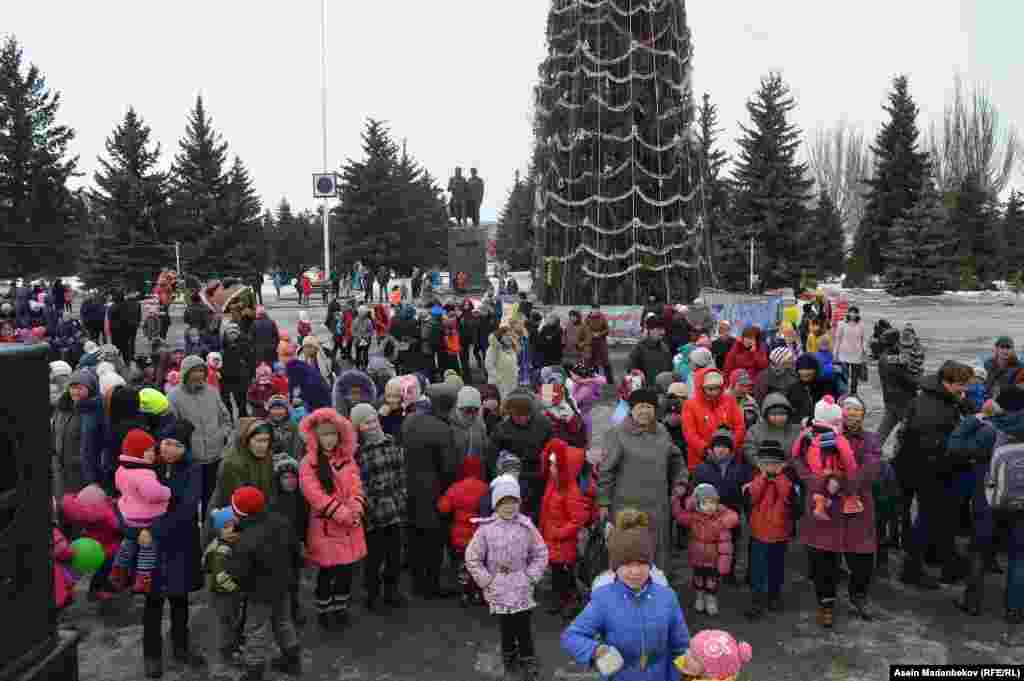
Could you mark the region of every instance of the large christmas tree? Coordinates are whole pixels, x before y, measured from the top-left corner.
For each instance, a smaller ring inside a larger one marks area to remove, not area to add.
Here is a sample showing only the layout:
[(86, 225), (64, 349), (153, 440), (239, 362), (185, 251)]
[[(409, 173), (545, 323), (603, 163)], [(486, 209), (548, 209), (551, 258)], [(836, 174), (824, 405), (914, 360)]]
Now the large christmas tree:
[(699, 143), (691, 128), (693, 112), (690, 78), (692, 49), (683, 0), (554, 0), (549, 15), (547, 33), (549, 52), (539, 69), (540, 81), (536, 89), (536, 145), (533, 164), (538, 187), (535, 218), (538, 260), (543, 259), (541, 294), (547, 302), (633, 304), (654, 295), (663, 300), (694, 295), (704, 269), (699, 202)]

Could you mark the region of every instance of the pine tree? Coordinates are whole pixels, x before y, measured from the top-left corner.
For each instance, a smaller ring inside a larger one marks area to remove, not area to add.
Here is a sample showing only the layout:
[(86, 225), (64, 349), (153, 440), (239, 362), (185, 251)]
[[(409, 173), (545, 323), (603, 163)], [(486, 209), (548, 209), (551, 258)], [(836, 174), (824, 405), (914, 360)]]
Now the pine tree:
[(532, 165), (539, 187), (538, 239), (540, 255), (553, 264), (548, 302), (578, 303), (597, 299), (606, 303), (634, 303), (652, 294), (666, 300), (696, 293), (694, 275), (703, 256), (692, 189), (697, 150), (692, 133), (693, 107), (690, 79), (692, 48), (683, 2), (569, 2), (554, 0), (548, 15), (547, 30), (548, 55), (540, 66), (540, 81), (536, 89), (535, 152)]
[(225, 183), (220, 227), (199, 242), (198, 259), (190, 265), (193, 270), (205, 276), (213, 275), (221, 277), (250, 277), (265, 270), (266, 261), (266, 246), (262, 239), (262, 227), (260, 223), (261, 201), (255, 192), (249, 172), (239, 157), (235, 156)]
[(868, 190), (864, 217), (855, 236), (854, 252), (862, 258), (866, 271), (875, 274), (887, 273), (890, 233), (895, 220), (905, 215), (918, 201), (923, 184), (930, 173), (930, 164), (927, 152), (919, 149), (918, 108), (910, 94), (907, 76), (902, 75), (894, 78), (887, 106), (883, 107), (890, 117), (879, 132), (871, 149), (875, 159), (874, 174), (866, 182)]
[(225, 199), (229, 177), (224, 170), (227, 157), (227, 145), (213, 127), (212, 121), (205, 108), (202, 97), (198, 95), (194, 108), (190, 113), (185, 135), (179, 142), (179, 152), (175, 158), (172, 173), (174, 189), (173, 202), (175, 221), (168, 239), (190, 244), (198, 244), (225, 225)]
[(845, 270), (845, 245), (842, 219), (828, 191), (820, 190), (818, 201), (812, 212), (810, 222), (802, 240), (804, 244), (805, 267), (814, 273), (816, 280), (820, 283), (827, 276), (840, 276)]
[(747, 236), (754, 238), (757, 245), (756, 268), (763, 284), (769, 287), (796, 285), (800, 274), (802, 244), (799, 239), (808, 221), (806, 204), (813, 181), (807, 177), (807, 165), (796, 161), (802, 132), (788, 121), (788, 115), (795, 107), (795, 103), (780, 75), (773, 73), (762, 79), (760, 89), (746, 105), (753, 124), (750, 128), (742, 126), (743, 136), (738, 141), (741, 151), (733, 176), (738, 189), (736, 220)]
[(440, 189), (433, 178), (420, 167), (410, 155), (399, 152), (384, 123), (370, 118), (362, 135), (365, 159), (360, 161), (349, 160), (342, 168), (342, 191), (340, 205), (333, 209), (333, 221), (342, 226), (343, 232), (339, 241), (345, 247), (335, 249), (333, 255), (335, 262), (351, 266), (357, 261), (375, 268), (383, 265), (407, 272), (415, 265), (433, 266), (446, 259), (447, 239), (445, 231), (448, 222)]
[(1024, 194), (1013, 189), (1009, 196), (1003, 212), (1001, 233), (1005, 246), (1006, 261), (1009, 271), (1015, 271), (1024, 270)]
[(507, 262), (512, 270), (529, 269), (533, 258), (533, 228), (532, 223), (534, 203), (535, 183), (530, 177), (524, 181), (519, 180), (517, 175), (517, 179), (498, 218), (496, 251), (498, 260)]
[(99, 158), (100, 169), (93, 176), (95, 189), (90, 192), (93, 221), (88, 247), (83, 249), (81, 260), (82, 279), (88, 286), (99, 288), (115, 284), (136, 291), (141, 290), (145, 281), (153, 280), (161, 268), (174, 264), (174, 250), (163, 240), (170, 217), (168, 203), (169, 190), (167, 174), (159, 170), (161, 150), (159, 143), (151, 143), (151, 129), (132, 107), (104, 143), (108, 158)]
[(698, 165), (701, 211), (704, 224), (704, 250), (711, 264), (711, 273), (716, 285), (742, 290), (746, 288), (748, 276), (748, 264), (741, 237), (731, 220), (728, 211), (733, 192), (729, 180), (721, 174), (730, 158), (726, 152), (719, 148), (718, 141), (722, 131), (719, 122), (717, 106), (711, 103), (710, 95), (705, 93), (696, 115), (699, 161)]
[(68, 147), (75, 135), (74, 129), (57, 123), (61, 94), (50, 89), (37, 65), (24, 63), (22, 47), (10, 36), (0, 46), (0, 244), (0, 276), (29, 277), (38, 274), (65, 275), (74, 270), (78, 250), (74, 246), (75, 201), (67, 186), (68, 179), (76, 176), (78, 157), (68, 158)]
[(956, 253), (957, 238), (951, 226), (947, 210), (929, 178), (925, 189), (918, 192), (921, 197), (904, 218), (898, 218), (893, 224), (888, 250), (888, 262), (886, 274), (886, 291), (895, 296), (940, 294), (962, 275), (959, 270), (960, 262)]
[(961, 259), (971, 271), (978, 284), (987, 284), (1005, 276), (1005, 242), (994, 199), (981, 186), (976, 176), (967, 175), (956, 192), (950, 192), (947, 198), (952, 207), (951, 221), (957, 235), (957, 249)]

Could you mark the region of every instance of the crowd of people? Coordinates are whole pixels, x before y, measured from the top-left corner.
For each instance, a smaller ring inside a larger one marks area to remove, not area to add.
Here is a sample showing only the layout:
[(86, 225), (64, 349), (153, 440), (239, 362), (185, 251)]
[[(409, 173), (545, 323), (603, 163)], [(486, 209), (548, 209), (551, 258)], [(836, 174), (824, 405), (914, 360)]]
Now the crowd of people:
[[(168, 602), (175, 659), (196, 667), (207, 662), (189, 634), (188, 598), (205, 584), (218, 615), (218, 652), (224, 663), (245, 667), (246, 679), (261, 679), (275, 643), (274, 669), (301, 673), (299, 629), (306, 621), (299, 584), (302, 569), (317, 569), (314, 608), (318, 626), (333, 633), (351, 625), (355, 568), (362, 572), (363, 612), (378, 614), (409, 606), (400, 575), (408, 568), (417, 599), (458, 597), (466, 609), (484, 605), (499, 619), (506, 679), (537, 679), (541, 673), (530, 624), (540, 582), (551, 574), (545, 609), (566, 622), (561, 645), (578, 663), (633, 679), (717, 678), (701, 641), (725, 648), (733, 675), (750, 657), (750, 648), (721, 631), (689, 635), (680, 600), (714, 621), (720, 587), (749, 588), (749, 620), (784, 607), (783, 590), (790, 542), (804, 546), (821, 628), (834, 627), (839, 582), (847, 580), (852, 616), (871, 620), (870, 585), (895, 548), (905, 551), (900, 580), (921, 588), (964, 582), (959, 608), (980, 615), (985, 573), (999, 570), (999, 544), (1009, 548), (1006, 618), (1017, 625), (1024, 615), (1024, 538), (1013, 480), (991, 497), (989, 468), (1024, 458), (1018, 438), (1024, 412), (1024, 382), (1009, 338), (998, 338), (992, 359), (982, 368), (947, 361), (934, 373), (924, 372), (924, 348), (910, 325), (866, 332), (856, 305), (817, 296), (804, 307), (800, 323), (734, 333), (699, 300), (688, 306), (649, 304), (621, 381), (614, 381), (608, 349), (609, 322), (599, 309), (542, 317), (526, 296), (461, 301), (362, 305), (332, 300), (325, 319), (326, 344), (303, 313), (293, 337), (240, 285), (221, 314), (191, 306), (185, 311), (187, 347), (163, 347), (147, 360), (89, 340), (76, 367), (61, 359), (51, 363), (56, 529), (64, 536), (92, 536), (104, 546), (108, 561), (89, 581), (89, 599), (103, 603), (126, 591), (145, 597), (143, 660), (148, 678), (162, 675), (161, 621)], [(880, 434), (865, 430), (866, 405), (859, 395), (870, 356), (876, 357), (886, 412)], [(604, 439), (594, 437), (593, 409), (612, 385), (619, 401)], [(690, 580), (681, 583), (672, 549), (685, 547)], [(959, 555), (950, 526), (971, 536), (969, 555)], [(883, 461), (882, 444), (896, 431), (895, 459)], [(939, 580), (925, 566), (942, 563)]]

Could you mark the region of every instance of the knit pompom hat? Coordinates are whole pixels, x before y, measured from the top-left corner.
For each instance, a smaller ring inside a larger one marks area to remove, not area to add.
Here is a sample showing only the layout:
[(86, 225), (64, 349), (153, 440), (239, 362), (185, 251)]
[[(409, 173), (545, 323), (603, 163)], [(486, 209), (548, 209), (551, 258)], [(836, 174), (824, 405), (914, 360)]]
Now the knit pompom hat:
[(674, 663), (677, 669), (686, 677), (694, 676), (711, 681), (724, 681), (737, 678), (743, 668), (752, 658), (752, 647), (747, 642), (739, 642), (729, 633), (719, 630), (703, 630), (695, 635), (689, 642), (689, 648), (686, 654), (677, 658)]
[(735, 439), (732, 431), (728, 428), (723, 426), (717, 429), (710, 440), (710, 445), (712, 448), (718, 445), (726, 445), (731, 451), (735, 446)]
[(491, 484), (491, 494), (492, 508), (496, 510), (501, 500), (510, 497), (520, 500), (521, 494), (520, 483), (515, 477), (508, 475), (498, 475)]
[(652, 563), (654, 558), (654, 542), (648, 514), (628, 508), (620, 511), (616, 517), (615, 527), (608, 538), (607, 544), (610, 566), (613, 571), (622, 565), (633, 562)]
[(62, 377), (70, 377), (73, 371), (72, 367), (66, 362), (58, 360), (50, 363), (50, 376), (51, 380)]
[(266, 503), (266, 499), (264, 494), (259, 488), (252, 486), (243, 486), (235, 490), (231, 497), (231, 507), (237, 517), (242, 518), (250, 515), (262, 513), (265, 509)]
[(512, 473), (519, 473), (522, 469), (520, 458), (514, 454), (506, 450), (502, 450), (499, 454), (496, 463), (496, 474), (501, 475)]
[(147, 450), (155, 449), (156, 445), (155, 439), (144, 430), (135, 428), (129, 431), (126, 435), (122, 443), (122, 451), (120, 457), (121, 462), (138, 463), (145, 463), (144, 457)]
[(843, 412), (841, 407), (837, 405), (834, 399), (831, 395), (826, 395), (815, 405), (814, 416), (814, 421), (815, 425), (837, 428), (842, 425), (843, 417)]

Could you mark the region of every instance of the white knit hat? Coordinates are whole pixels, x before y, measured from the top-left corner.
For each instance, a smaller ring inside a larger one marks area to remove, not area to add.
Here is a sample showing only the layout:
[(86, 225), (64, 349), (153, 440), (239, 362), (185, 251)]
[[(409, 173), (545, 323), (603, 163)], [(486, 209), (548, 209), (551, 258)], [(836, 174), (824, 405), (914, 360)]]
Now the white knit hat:
[(712, 353), (708, 348), (698, 347), (691, 352), (689, 358), (689, 363), (693, 369), (710, 367), (714, 365), (714, 357)]
[(126, 381), (115, 371), (111, 371), (101, 375), (99, 378), (99, 387), (101, 395), (105, 395), (115, 387), (126, 385)]
[(51, 380), (60, 377), (69, 377), (73, 371), (72, 367), (66, 362), (59, 360), (50, 363), (50, 374)]
[(814, 422), (817, 424), (832, 427), (838, 427), (842, 425), (843, 419), (843, 412), (841, 407), (837, 404), (831, 395), (826, 395), (815, 405), (814, 416)]
[(507, 497), (513, 497), (519, 501), (521, 498), (520, 484), (517, 478), (510, 475), (499, 475), (491, 482), (491, 488), (492, 508), (496, 510), (500, 501)]

